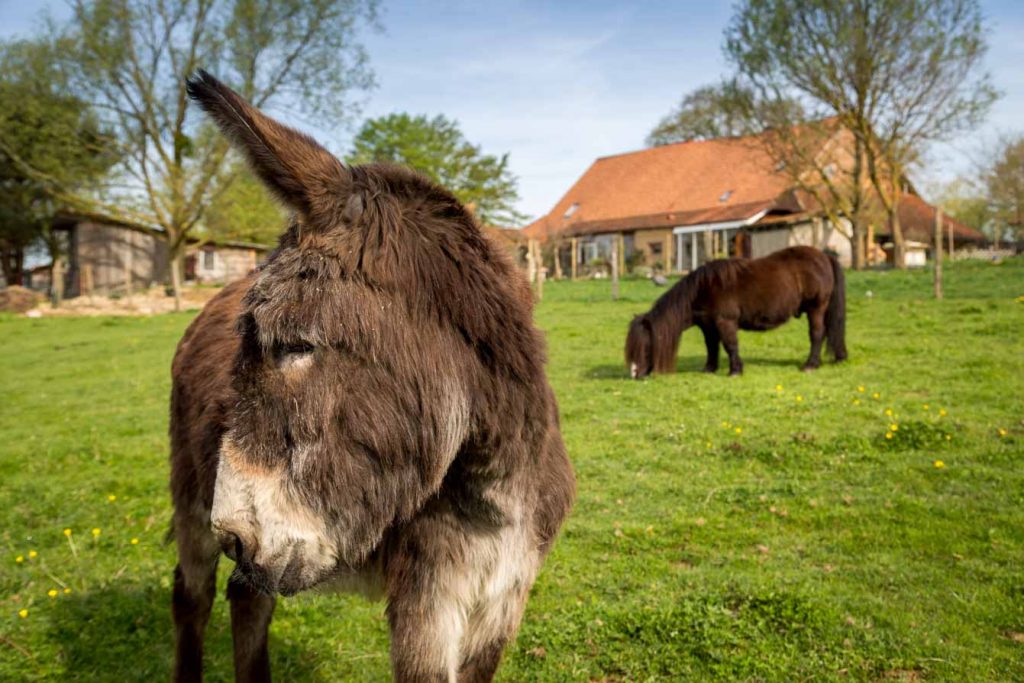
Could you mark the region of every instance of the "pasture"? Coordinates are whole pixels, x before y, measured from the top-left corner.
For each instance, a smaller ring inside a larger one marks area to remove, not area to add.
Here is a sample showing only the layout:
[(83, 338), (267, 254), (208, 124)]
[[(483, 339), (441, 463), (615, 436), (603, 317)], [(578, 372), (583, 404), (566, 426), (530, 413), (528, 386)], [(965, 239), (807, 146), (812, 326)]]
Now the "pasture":
[[(929, 272), (872, 272), (848, 274), (848, 363), (800, 374), (808, 346), (804, 319), (767, 334), (740, 333), (743, 378), (703, 375), (704, 347), (699, 330), (683, 336), (677, 374), (636, 382), (626, 378), (622, 349), (627, 323), (661, 292), (646, 281), (624, 281), (620, 301), (608, 300), (608, 282), (548, 283), (535, 315), (549, 342), (549, 376), (560, 401), (563, 434), (578, 477), (579, 501), (535, 587), (519, 637), (498, 673), (503, 681), (840, 680), (1021, 680), (1024, 673), (1024, 260), (956, 263), (946, 269), (947, 299), (933, 301)], [(148, 318), (0, 319), (0, 680), (167, 680), (173, 652), (169, 606), (174, 550), (163, 543), (170, 515), (166, 434), (170, 357), (191, 313)], [(384, 606), (353, 596), (304, 595), (279, 601), (271, 631), (271, 656), (278, 681), (388, 680), (389, 670)], [(208, 680), (231, 680), (231, 653), (227, 603), (219, 598), (208, 630)], [(231, 562), (222, 561), (221, 592)]]

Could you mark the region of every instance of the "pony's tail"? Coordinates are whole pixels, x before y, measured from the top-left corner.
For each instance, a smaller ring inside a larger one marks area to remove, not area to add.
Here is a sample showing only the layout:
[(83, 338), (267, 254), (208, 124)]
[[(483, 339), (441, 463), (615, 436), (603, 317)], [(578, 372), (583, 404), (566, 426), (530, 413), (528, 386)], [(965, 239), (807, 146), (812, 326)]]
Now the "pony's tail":
[(828, 307), (825, 314), (825, 321), (827, 345), (837, 362), (846, 359), (848, 355), (845, 340), (846, 312), (845, 279), (842, 267), (834, 255), (828, 254), (833, 273), (833, 288)]

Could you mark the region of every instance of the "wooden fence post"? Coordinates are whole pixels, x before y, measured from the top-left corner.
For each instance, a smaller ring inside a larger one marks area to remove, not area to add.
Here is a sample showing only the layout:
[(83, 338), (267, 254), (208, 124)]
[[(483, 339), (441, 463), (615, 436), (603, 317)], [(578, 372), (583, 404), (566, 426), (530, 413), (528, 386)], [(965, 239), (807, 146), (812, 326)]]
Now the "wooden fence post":
[(577, 278), (578, 245), (576, 237), (572, 237), (571, 242), (572, 257), (571, 260), (571, 278), (574, 282)]
[(934, 237), (933, 241), (934, 263), (934, 278), (933, 283), (934, 295), (936, 299), (943, 299), (942, 266), (942, 244), (943, 240), (942, 221), (942, 213), (940, 209), (936, 208), (934, 224)]
[(616, 301), (619, 297), (619, 239), (620, 235), (616, 234), (612, 241), (611, 261), (612, 299)]

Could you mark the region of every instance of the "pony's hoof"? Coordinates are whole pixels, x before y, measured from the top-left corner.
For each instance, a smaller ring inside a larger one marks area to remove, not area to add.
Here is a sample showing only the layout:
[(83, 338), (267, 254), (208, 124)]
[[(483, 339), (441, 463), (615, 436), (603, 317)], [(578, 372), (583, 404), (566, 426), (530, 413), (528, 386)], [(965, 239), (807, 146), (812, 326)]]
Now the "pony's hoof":
[(717, 368), (709, 367), (704, 367), (702, 371), (709, 374), (713, 374), (717, 373)]
[(802, 366), (801, 371), (804, 372), (810, 372), (816, 370), (820, 366), (810, 364), (806, 364)]
[(732, 370), (728, 373), (730, 377), (735, 377), (742, 376), (742, 370)]

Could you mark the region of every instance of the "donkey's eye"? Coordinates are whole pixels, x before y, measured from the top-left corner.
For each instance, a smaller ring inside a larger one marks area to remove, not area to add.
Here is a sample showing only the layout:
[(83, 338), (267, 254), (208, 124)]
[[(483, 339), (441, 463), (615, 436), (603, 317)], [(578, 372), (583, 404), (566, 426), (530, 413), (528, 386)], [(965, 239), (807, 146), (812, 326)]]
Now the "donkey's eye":
[(279, 365), (286, 365), (290, 366), (301, 362), (310, 359), (314, 349), (314, 345), (304, 342), (294, 342), (290, 343), (280, 343), (275, 345), (273, 349), (273, 355), (275, 362)]

